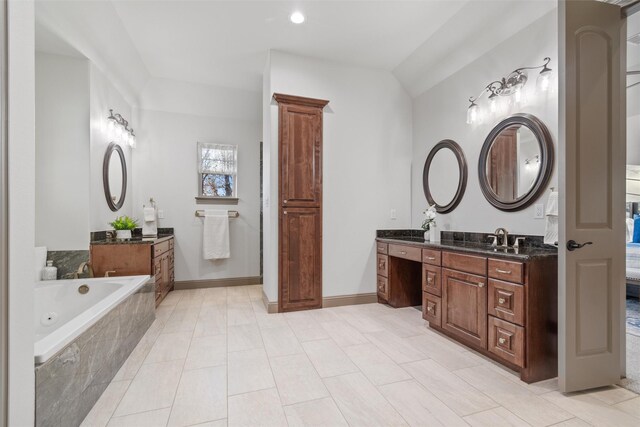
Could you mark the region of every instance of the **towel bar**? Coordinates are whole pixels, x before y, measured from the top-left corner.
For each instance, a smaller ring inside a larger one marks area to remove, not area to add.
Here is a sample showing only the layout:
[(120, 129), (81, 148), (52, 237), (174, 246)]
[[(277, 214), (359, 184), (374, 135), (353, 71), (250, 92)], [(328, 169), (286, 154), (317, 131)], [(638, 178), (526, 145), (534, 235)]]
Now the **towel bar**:
[[(239, 212), (234, 210), (229, 210), (228, 213), (229, 218), (236, 218), (240, 216)], [(205, 215), (205, 211), (203, 210), (196, 210), (195, 212), (195, 216), (198, 217), (204, 217)]]

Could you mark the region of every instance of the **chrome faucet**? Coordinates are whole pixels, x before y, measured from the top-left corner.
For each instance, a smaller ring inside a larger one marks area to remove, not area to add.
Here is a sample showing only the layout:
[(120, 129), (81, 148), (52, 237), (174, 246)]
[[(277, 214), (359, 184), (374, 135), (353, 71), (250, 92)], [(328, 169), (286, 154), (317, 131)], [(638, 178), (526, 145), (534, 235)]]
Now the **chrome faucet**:
[(509, 248), (508, 239), (508, 235), (509, 237), (508, 231), (504, 228), (500, 228), (496, 229), (494, 233), (497, 239), (501, 236), (501, 242), (500, 247), (503, 248)]

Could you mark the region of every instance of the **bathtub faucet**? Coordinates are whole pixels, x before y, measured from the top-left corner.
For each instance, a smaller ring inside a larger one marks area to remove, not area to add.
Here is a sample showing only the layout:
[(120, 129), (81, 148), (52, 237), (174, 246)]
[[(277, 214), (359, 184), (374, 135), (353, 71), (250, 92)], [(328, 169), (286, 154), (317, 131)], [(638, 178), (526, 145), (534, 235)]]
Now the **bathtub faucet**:
[(80, 275), (84, 274), (86, 272), (88, 273), (88, 277), (92, 278), (93, 276), (94, 278), (93, 270), (91, 264), (88, 262), (82, 262), (78, 268), (73, 274), (73, 279), (78, 279)]

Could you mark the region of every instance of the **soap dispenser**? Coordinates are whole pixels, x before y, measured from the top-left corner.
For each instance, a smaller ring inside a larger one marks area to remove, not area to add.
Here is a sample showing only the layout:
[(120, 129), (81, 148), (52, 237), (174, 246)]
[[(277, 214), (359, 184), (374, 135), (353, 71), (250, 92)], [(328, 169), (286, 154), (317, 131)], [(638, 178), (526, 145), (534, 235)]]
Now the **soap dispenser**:
[(56, 280), (57, 278), (57, 269), (54, 265), (53, 267), (53, 262), (52, 260), (48, 260), (46, 264), (46, 267), (43, 268), (42, 273), (42, 280)]

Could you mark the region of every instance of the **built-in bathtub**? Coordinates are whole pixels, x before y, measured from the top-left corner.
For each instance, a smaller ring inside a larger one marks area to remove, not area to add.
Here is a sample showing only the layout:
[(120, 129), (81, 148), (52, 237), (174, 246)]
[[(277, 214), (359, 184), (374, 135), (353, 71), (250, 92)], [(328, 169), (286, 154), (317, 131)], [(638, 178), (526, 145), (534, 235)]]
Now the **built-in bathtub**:
[(122, 277), (38, 282), (35, 286), (35, 342), (34, 347), (36, 382), (36, 426), (79, 425), (142, 337), (155, 318), (155, 295), (153, 281), (147, 276)]

